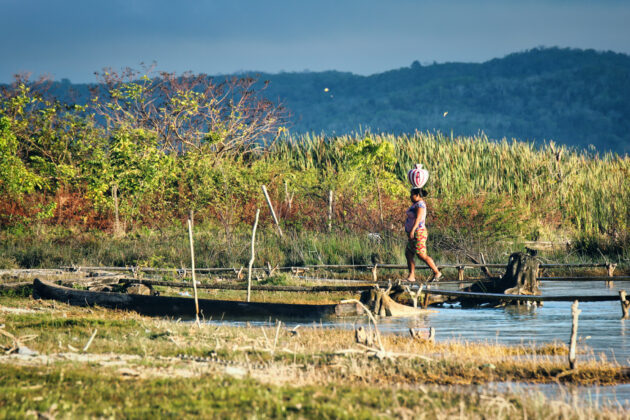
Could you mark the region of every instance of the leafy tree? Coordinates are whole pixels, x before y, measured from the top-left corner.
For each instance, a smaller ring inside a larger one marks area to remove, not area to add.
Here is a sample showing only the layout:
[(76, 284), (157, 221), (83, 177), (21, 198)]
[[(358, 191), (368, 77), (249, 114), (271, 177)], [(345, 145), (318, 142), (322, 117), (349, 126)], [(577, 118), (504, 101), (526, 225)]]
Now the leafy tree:
[(26, 194), (32, 193), (36, 188), (42, 185), (43, 179), (28, 168), (20, 158), (18, 154), (18, 143), (17, 138), (12, 131), (11, 120), (4, 116), (0, 118), (0, 195), (6, 198), (18, 199), (19, 200)]
[(365, 187), (373, 185), (376, 189), (379, 207), (379, 214), (381, 225), (383, 222), (383, 193), (394, 195), (402, 192), (400, 182), (395, 174), (396, 164), (396, 158), (394, 146), (391, 142), (384, 140), (377, 142), (370, 136), (366, 136), (364, 139), (356, 143), (349, 144), (344, 148), (347, 155), (347, 162), (350, 168), (354, 169), (359, 178), (356, 181), (357, 189), (365, 189)]
[(122, 126), (153, 131), (160, 147), (171, 153), (183, 154), (189, 151), (208, 153), (217, 157), (241, 155), (261, 149), (270, 140), (274, 140), (283, 130), (282, 126), (285, 116), (284, 109), (263, 97), (261, 93), (267, 87), (266, 82), (260, 90), (256, 86), (256, 79), (249, 77), (216, 79), (203, 75), (184, 74), (179, 76), (173, 73), (161, 72), (155, 77), (150, 76), (152, 70), (147, 68), (144, 75), (132, 69), (117, 72), (110, 69), (98, 74), (101, 82), (93, 91), (93, 105), (104, 119), (110, 131)]

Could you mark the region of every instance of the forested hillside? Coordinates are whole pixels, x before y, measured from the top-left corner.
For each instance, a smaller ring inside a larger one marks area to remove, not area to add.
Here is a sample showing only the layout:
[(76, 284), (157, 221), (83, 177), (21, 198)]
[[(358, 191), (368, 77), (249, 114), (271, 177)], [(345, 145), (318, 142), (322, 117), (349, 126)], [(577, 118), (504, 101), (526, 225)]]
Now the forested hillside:
[(373, 132), (399, 133), (432, 130), (439, 130), (447, 134), (470, 135), (483, 131), (491, 138), (516, 138), (522, 140), (553, 140), (560, 143), (585, 147), (591, 144), (601, 151), (610, 150), (622, 153), (630, 153), (630, 56), (611, 52), (551, 48), (532, 50), (479, 64), (454, 63), (423, 65), (416, 61), (409, 67), (365, 77), (341, 72), (265, 74), (261, 78), (271, 80), (269, 95), (283, 100), (293, 114), (293, 130), (299, 132), (309, 131), (341, 134), (367, 127)]

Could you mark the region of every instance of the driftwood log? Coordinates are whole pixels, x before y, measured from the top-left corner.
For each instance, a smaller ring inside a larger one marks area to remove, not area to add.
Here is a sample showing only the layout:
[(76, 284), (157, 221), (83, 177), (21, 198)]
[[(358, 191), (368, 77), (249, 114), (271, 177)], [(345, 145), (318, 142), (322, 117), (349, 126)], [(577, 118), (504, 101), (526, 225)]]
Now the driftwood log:
[(417, 308), (399, 303), (395, 299), (400, 297), (405, 291), (402, 286), (398, 285), (392, 287), (391, 285), (388, 289), (384, 290), (376, 286), (370, 290), (362, 292), (361, 297), (361, 301), (374, 315), (383, 316), (411, 316), (431, 312), (424, 309)]
[[(510, 255), (507, 267), (505, 273), (500, 277), (494, 277), (484, 280), (479, 280), (461, 291), (480, 293), (496, 293), (526, 295), (541, 295), (538, 284), (538, 274), (540, 263), (536, 257), (522, 252), (518, 252)], [(460, 298), (459, 301), (465, 306), (487, 303), (482, 300)]]

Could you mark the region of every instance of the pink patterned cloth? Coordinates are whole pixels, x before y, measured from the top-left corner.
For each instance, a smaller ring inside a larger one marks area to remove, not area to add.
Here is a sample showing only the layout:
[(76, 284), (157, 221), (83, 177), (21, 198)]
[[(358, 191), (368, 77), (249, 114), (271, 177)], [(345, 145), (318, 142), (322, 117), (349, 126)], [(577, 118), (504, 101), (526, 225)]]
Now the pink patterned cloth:
[[(405, 231), (409, 234), (414, 225), (419, 209), (422, 208), (426, 209), (426, 203), (422, 200), (415, 203), (407, 209), (406, 213), (407, 217), (405, 224)], [(426, 211), (424, 217), (421, 221), (418, 228), (423, 228), (425, 224)]]

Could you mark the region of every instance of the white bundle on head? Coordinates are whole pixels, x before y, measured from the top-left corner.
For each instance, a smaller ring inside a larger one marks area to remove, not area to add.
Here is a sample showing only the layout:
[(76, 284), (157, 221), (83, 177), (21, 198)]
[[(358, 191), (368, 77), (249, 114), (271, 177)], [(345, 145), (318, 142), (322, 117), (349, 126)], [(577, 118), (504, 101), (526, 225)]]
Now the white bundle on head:
[(423, 164), (416, 164), (415, 167), (408, 171), (407, 177), (409, 181), (413, 188), (421, 188), (425, 185), (428, 180), (429, 176), (429, 172), (421, 166)]

